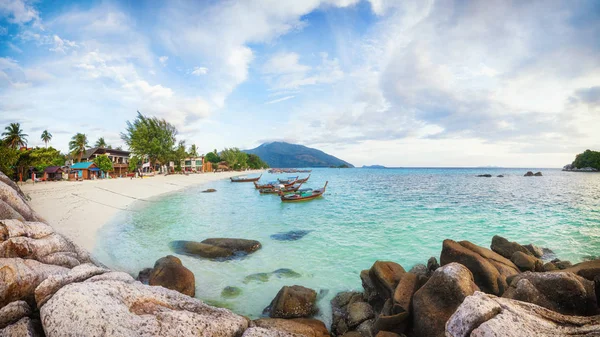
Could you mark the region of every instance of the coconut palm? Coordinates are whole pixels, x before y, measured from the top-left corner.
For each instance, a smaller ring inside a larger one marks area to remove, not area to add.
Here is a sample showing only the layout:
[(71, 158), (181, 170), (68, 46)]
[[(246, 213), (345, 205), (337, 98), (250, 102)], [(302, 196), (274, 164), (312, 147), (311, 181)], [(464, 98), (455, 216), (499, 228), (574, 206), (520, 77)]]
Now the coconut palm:
[(23, 133), (23, 131), (20, 127), (20, 123), (12, 123), (8, 126), (4, 128), (6, 131), (2, 133), (3, 138), (3, 142), (9, 147), (13, 148), (17, 148), (22, 146), (26, 146), (27, 140), (28, 135)]
[(195, 144), (192, 144), (190, 147), (189, 151), (188, 153), (190, 157), (198, 157), (198, 154), (197, 149)]
[(45, 142), (46, 148), (48, 143), (52, 138), (53, 137), (51, 133), (50, 133), (46, 130), (44, 130), (41, 135), (41, 140)]
[(69, 143), (69, 148), (71, 152), (72, 155), (78, 154), (78, 162), (80, 162), (84, 151), (89, 147), (88, 144), (87, 136), (86, 135), (81, 133), (78, 133), (72, 137), (72, 139)]
[(95, 146), (95, 147), (106, 148), (107, 146), (107, 145), (103, 137), (101, 137), (96, 141)]

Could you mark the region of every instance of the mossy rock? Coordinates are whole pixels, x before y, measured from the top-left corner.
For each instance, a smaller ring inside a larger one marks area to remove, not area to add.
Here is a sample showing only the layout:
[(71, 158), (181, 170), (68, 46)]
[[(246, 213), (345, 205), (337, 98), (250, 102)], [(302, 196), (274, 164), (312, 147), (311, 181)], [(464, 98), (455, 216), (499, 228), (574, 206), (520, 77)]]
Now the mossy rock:
[(268, 282), (270, 277), (271, 273), (254, 273), (256, 274), (252, 274), (245, 277), (243, 282), (246, 284), (253, 281), (264, 282)]
[(221, 293), (221, 297), (229, 299), (238, 297), (242, 293), (242, 289), (237, 287), (232, 286), (228, 286), (224, 288)]

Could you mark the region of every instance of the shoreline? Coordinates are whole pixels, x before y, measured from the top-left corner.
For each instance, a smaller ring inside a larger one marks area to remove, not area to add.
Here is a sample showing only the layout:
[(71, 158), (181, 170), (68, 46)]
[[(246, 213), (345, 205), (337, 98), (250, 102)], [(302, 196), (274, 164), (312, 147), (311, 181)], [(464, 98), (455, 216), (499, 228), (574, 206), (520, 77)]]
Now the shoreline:
[(130, 210), (134, 203), (141, 200), (147, 200), (165, 194), (182, 190), (186, 188), (201, 185), (235, 176), (258, 173), (263, 170), (255, 170), (244, 172), (227, 172), (192, 174), (186, 175), (181, 174), (161, 175), (139, 179), (122, 178), (101, 180), (88, 180), (81, 182), (60, 181), (18, 185), (30, 199), (29, 203), (33, 210), (47, 221), (58, 232), (64, 235), (83, 248), (90, 252), (94, 251), (99, 230), (120, 212)]

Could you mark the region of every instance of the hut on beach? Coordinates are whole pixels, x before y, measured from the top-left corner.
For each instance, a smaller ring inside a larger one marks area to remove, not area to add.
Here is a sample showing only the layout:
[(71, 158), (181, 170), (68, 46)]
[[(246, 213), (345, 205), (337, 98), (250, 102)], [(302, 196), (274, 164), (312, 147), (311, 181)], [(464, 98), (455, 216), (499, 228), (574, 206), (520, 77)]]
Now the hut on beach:
[(98, 178), (100, 173), (100, 169), (92, 162), (80, 162), (72, 165), (71, 170), (77, 172), (77, 178), (87, 180), (93, 177)]
[(44, 169), (43, 176), (43, 180), (46, 181), (53, 181), (62, 180), (62, 176), (63, 172), (64, 172), (60, 166), (49, 166)]

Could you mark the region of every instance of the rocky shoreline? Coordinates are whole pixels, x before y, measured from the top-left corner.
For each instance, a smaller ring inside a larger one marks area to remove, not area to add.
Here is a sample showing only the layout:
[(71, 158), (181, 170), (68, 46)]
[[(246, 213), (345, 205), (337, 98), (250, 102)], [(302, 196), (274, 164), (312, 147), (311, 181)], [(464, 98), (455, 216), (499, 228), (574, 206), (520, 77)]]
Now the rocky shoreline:
[[(509, 241), (499, 236), (493, 238), (489, 249), (466, 241), (444, 240), (439, 260), (435, 257), (406, 271), (400, 264), (390, 261), (376, 261), (371, 268), (360, 273), (364, 290), (360, 292), (341, 292), (332, 299), (332, 324), (330, 329), (312, 317), (317, 311), (318, 292), (300, 285), (284, 286), (266, 309), (263, 318), (252, 320), (222, 308), (213, 307), (193, 297), (195, 289), (194, 275), (174, 255), (159, 259), (153, 267), (141, 271), (137, 280), (128, 274), (111, 270), (92, 259), (89, 253), (58, 233), (31, 209), (20, 189), (0, 172), (0, 336), (188, 336), (346, 336), (525, 336), (600, 335), (600, 259), (575, 264), (557, 259), (550, 250)], [(176, 242), (174, 246), (189, 253), (203, 254), (209, 258), (228, 258), (241, 252), (250, 253), (261, 247), (258, 242), (211, 239), (202, 243)], [(282, 240), (291, 240), (306, 233), (277, 236)], [(228, 295), (235, 296), (236, 289), (224, 289)], [(290, 273), (287, 269), (272, 273)]]

